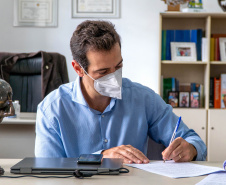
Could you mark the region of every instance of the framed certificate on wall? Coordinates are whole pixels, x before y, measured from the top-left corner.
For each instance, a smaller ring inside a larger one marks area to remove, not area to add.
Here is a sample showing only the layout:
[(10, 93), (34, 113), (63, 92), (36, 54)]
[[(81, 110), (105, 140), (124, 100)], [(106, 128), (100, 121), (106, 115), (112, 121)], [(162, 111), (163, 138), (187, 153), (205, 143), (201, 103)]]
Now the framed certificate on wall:
[(72, 0), (72, 18), (119, 18), (119, 0)]
[(56, 27), (57, 25), (57, 0), (14, 0), (14, 21), (13, 25), (16, 26), (23, 26), (42, 27)]

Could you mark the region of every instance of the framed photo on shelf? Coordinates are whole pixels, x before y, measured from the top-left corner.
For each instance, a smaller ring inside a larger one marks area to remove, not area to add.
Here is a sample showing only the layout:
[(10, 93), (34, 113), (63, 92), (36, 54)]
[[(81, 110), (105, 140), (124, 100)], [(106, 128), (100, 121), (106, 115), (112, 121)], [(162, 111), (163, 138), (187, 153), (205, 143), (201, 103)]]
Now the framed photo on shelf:
[(168, 94), (168, 104), (170, 104), (173, 108), (178, 107), (179, 99), (179, 92), (177, 91), (169, 91)]
[(200, 96), (199, 92), (190, 92), (190, 107), (193, 108), (199, 108), (200, 106)]
[(120, 4), (119, 0), (97, 0), (72, 0), (72, 18), (119, 18)]
[(196, 44), (191, 42), (172, 42), (170, 43), (171, 51), (171, 55), (172, 61), (197, 61)]
[(189, 92), (179, 92), (179, 107), (189, 107), (189, 102), (190, 104), (189, 99)]
[(14, 21), (13, 25), (16, 26), (22, 26), (41, 27), (56, 27), (57, 25), (57, 1), (59, 0), (14, 0)]
[(226, 63), (226, 38), (225, 37), (221, 37), (219, 38), (220, 48), (220, 53), (221, 61), (225, 61)]

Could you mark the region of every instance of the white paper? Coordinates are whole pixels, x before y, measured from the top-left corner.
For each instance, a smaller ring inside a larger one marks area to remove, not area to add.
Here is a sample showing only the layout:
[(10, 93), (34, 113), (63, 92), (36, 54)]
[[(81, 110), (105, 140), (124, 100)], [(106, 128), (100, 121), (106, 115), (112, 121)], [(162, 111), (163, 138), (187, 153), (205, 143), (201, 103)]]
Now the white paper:
[(195, 185), (225, 185), (226, 183), (226, 173), (216, 173), (218, 174), (213, 174), (209, 175), (201, 181)]
[(155, 162), (151, 162), (147, 164), (127, 164), (125, 165), (137, 168), (150, 172), (165, 176), (173, 178), (177, 178), (192, 177), (204, 175), (209, 174), (216, 172), (226, 172), (226, 171), (222, 169), (217, 167), (213, 167), (196, 164), (189, 162), (182, 162), (166, 161), (165, 163), (162, 161), (159, 161)]

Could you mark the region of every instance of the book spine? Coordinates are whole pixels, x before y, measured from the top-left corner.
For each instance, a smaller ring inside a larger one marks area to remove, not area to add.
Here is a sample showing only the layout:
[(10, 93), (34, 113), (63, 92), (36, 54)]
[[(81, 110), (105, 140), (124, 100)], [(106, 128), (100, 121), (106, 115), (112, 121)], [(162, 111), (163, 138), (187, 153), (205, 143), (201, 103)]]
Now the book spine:
[(214, 108), (214, 79), (212, 76), (210, 79), (210, 87), (209, 102), (209, 108)]
[(215, 76), (214, 81), (214, 108), (221, 108), (221, 97), (220, 99), (221, 93), (221, 82), (220, 78), (216, 78)]
[(215, 39), (213, 38), (211, 38), (210, 45), (210, 61), (214, 61), (215, 55), (214, 57), (215, 49)]
[(197, 47), (196, 45), (197, 49), (196, 47), (197, 51), (197, 60), (200, 61), (202, 60), (202, 29), (198, 29), (197, 32)]
[(207, 38), (202, 38), (202, 60), (203, 62), (207, 62), (208, 60), (208, 52), (207, 47), (208, 41), (207, 43)]
[(221, 74), (221, 108), (226, 108), (226, 74)]
[(168, 92), (171, 91), (172, 91), (172, 78), (164, 78), (163, 81), (163, 99), (167, 104), (168, 102)]
[(219, 47), (219, 38), (215, 38), (215, 52), (214, 56), (215, 56), (214, 60), (217, 61), (219, 61), (220, 57), (219, 54), (220, 56)]
[(166, 30), (162, 30), (162, 60), (166, 60)]

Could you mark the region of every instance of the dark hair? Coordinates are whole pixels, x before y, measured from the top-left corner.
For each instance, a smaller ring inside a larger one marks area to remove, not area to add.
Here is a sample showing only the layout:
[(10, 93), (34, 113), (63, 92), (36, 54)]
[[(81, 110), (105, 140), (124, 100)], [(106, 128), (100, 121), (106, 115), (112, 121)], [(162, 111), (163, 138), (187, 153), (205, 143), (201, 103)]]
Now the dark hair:
[(91, 50), (96, 51), (110, 51), (115, 44), (118, 43), (121, 48), (121, 44), (120, 37), (116, 31), (114, 26), (111, 22), (103, 21), (93, 21), (87, 20), (78, 25), (71, 38), (70, 42), (70, 46), (73, 58), (75, 60), (87, 71), (88, 66), (89, 62), (86, 56), (87, 52)]

